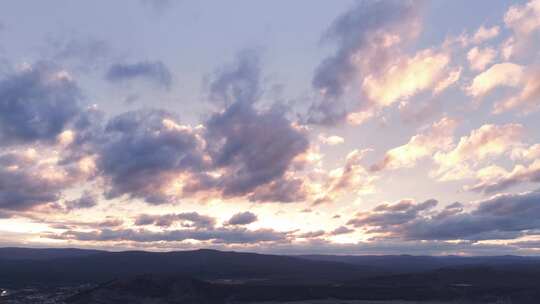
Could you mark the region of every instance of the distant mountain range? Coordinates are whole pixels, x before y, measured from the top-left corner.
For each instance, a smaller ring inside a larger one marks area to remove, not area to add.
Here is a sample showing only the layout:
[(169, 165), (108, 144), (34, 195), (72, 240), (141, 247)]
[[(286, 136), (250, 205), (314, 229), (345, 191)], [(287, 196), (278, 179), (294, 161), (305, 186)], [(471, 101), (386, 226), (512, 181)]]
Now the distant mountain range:
[(145, 273), (188, 276), (208, 280), (222, 280), (273, 281), (278, 280), (283, 283), (326, 283), (343, 280), (353, 280), (377, 273), (377, 269), (367, 266), (362, 266), (339, 262), (310, 260), (299, 257), (233, 252), (225, 252), (205, 249), (192, 251), (160, 252), (127, 251), (123, 252), (89, 251), (74, 249), (39, 249), (1, 248), (0, 253), (0, 270), (4, 275), (0, 276), (0, 284), (23, 284), (44, 282), (61, 284), (73, 282), (96, 282), (105, 281), (120, 277)]
[(304, 255), (299, 257), (306, 259), (317, 261), (337, 262), (366, 267), (372, 267), (380, 271), (391, 273), (412, 273), (421, 272), (439, 269), (445, 267), (470, 266), (492, 266), (503, 267), (507, 264), (512, 266), (537, 264), (540, 263), (540, 257), (528, 256), (514, 256), (510, 255), (500, 256), (424, 256), (402, 255), (371, 255), (349, 256), (345, 255), (341, 256), (335, 255)]
[(435, 300), (472, 299), (480, 301), (504, 298), (519, 299), (519, 303), (538, 303), (531, 300), (540, 298), (540, 258), (515, 256), (477, 257), (443, 256), (342, 256), (320, 255), (289, 256), (207, 250), (167, 252), (152, 252), (136, 251), (112, 252), (93, 250), (65, 249), (0, 248), (0, 287), (12, 288), (33, 285), (61, 285), (85, 283), (98, 283), (98, 287), (70, 298), (71, 303), (108, 303), (106, 299), (124, 299), (124, 303), (140, 303), (132, 299), (143, 298), (154, 298), (154, 303), (176, 303), (170, 299), (185, 299), (177, 303), (219, 303), (242, 301), (321, 299), (325, 298), (387, 300), (392, 299)]

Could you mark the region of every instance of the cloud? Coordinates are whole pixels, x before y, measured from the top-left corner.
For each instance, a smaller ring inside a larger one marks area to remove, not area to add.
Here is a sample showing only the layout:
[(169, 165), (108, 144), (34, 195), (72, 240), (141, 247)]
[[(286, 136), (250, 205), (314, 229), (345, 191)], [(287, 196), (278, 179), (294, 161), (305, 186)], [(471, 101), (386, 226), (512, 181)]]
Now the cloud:
[(421, 5), (416, 2), (408, 1), (362, 1), (337, 18), (336, 18), (324, 36), (324, 40), (334, 42), (338, 45), (336, 52), (322, 61), (316, 69), (312, 82), (313, 88), (323, 96), (323, 100), (316, 103), (311, 107), (308, 120), (312, 123), (333, 124), (346, 118), (347, 111), (336, 101), (345, 94), (350, 84), (365, 75), (385, 67), (388, 61), (393, 58), (397, 46), (412, 40), (417, 36), (420, 26), (419, 13)]
[(224, 170), (225, 174), (220, 180), (220, 186), (225, 196), (231, 196), (248, 194), (258, 187), (281, 179), (291, 164), (294, 158), (307, 150), (309, 143), (307, 136), (304, 132), (296, 128), (285, 118), (283, 113), (280, 109), (274, 108), (264, 111), (257, 111), (250, 104), (236, 103), (228, 107), (224, 112), (213, 115), (207, 123), (206, 128), (206, 137), (214, 167)]
[(203, 125), (196, 127), (181, 124), (175, 114), (163, 110), (147, 109), (124, 113), (110, 119), (100, 135), (90, 141), (96, 151), (97, 165), (107, 187), (106, 198), (112, 198), (127, 195), (133, 198), (141, 198), (150, 203), (172, 202), (181, 197), (196, 196), (220, 196), (224, 198), (245, 197), (252, 201), (297, 201), (303, 199), (302, 181), (287, 173), (294, 160), (308, 149), (309, 141), (305, 130), (286, 119), (286, 109), (281, 106), (274, 105), (263, 110), (255, 107), (259, 93), (259, 63), (256, 53), (242, 52), (234, 63), (216, 72), (209, 86), (214, 96), (227, 104), (225, 108), (210, 115)]
[(84, 209), (91, 208), (97, 205), (98, 199), (97, 195), (89, 191), (85, 191), (78, 199), (66, 201), (64, 204), (68, 210), (80, 209)]
[(470, 46), (480, 45), (499, 36), (501, 32), (501, 28), (497, 25), (489, 27), (485, 25), (481, 25), (474, 33), (462, 33), (461, 35), (447, 38), (443, 44), (445, 47), (449, 47), (456, 43), (460, 48), (466, 48)]
[(500, 32), (500, 30), (499, 26), (485, 27), (487, 26), (482, 25), (475, 33), (472, 37), (472, 42), (479, 44), (486, 41), (494, 38), (498, 36)]
[(383, 160), (371, 167), (371, 171), (379, 171), (385, 169), (390, 169), (409, 168), (414, 166), (420, 159), (431, 156), (436, 152), (442, 150), (449, 149), (452, 145), (454, 129), (457, 127), (457, 121), (446, 117), (431, 125), (430, 128), (423, 133), (415, 135), (405, 144), (392, 149), (386, 152)]
[(540, 155), (540, 144), (527, 146), (517, 141), (513, 141), (507, 151), (510, 156), (510, 160), (514, 163), (514, 167), (510, 172), (504, 168), (497, 165), (492, 165), (476, 170), (475, 178), (478, 180), (474, 185), (464, 187), (465, 190), (487, 193), (493, 193), (505, 190), (515, 185), (526, 183), (535, 183), (540, 182), (540, 161), (537, 160)]
[(58, 164), (67, 168), (74, 174), (90, 179), (99, 177), (97, 163), (99, 148), (104, 142), (104, 133), (105, 113), (95, 105), (90, 106), (81, 110), (79, 114), (72, 123), (69, 129), (65, 130), (57, 136), (57, 143), (60, 149)]
[(534, 160), (540, 158), (540, 144), (535, 144), (528, 147), (516, 147), (516, 148), (512, 150), (512, 160)]
[(166, 88), (170, 88), (172, 81), (172, 74), (164, 63), (160, 61), (140, 61), (142, 62), (130, 63), (118, 63), (110, 66), (106, 74), (106, 79), (112, 82), (122, 82), (137, 79), (143, 79)]
[[(385, 47), (403, 38), (396, 35), (407, 29), (412, 23), (416, 23), (417, 13), (413, 3), (408, 1), (379, 1), (367, 2), (363, 1), (336, 19), (328, 31), (325, 38), (337, 42), (338, 48), (334, 55), (325, 59), (317, 69), (313, 81), (314, 87), (331, 96), (340, 96), (344, 91), (346, 86), (356, 72), (355, 56), (361, 57), (364, 55), (373, 56), (369, 59), (376, 59), (376, 51), (380, 50), (384, 51)], [(382, 57), (378, 59), (386, 59)]]
[[(362, 86), (368, 98), (380, 106), (388, 106), (400, 100), (407, 99), (421, 91), (436, 87), (448, 74), (447, 67), (450, 61), (449, 55), (443, 52), (437, 53), (429, 49), (418, 52), (414, 57), (404, 56), (392, 61), (388, 67), (382, 72), (371, 74), (364, 78)], [(438, 91), (442, 90), (440, 86)]]
[[(535, 254), (534, 243), (510, 242), (503, 244), (493, 244), (465, 241), (413, 241), (391, 240), (363, 241), (352, 243), (337, 243), (320, 238), (316, 238), (298, 242), (274, 241), (255, 243), (226, 243), (220, 242), (204, 243), (205, 248), (220, 250), (230, 250), (268, 254), (304, 255), (309, 254), (345, 254), (356, 255), (361, 254), (384, 255), (392, 254), (429, 255), (450, 255), (448, 254), (479, 256), (513, 254)], [(118, 250), (132, 250), (134, 246), (151, 250), (194, 250), (200, 248), (200, 243), (182, 242), (176, 241), (146, 242), (120, 241), (118, 242), (102, 242), (98, 244), (103, 248), (108, 248)], [(2, 240), (4, 244), (19, 244), (15, 241), (32, 235), (17, 233), (7, 233)], [(81, 246), (87, 245), (92, 241), (78, 241)], [(42, 235), (46, 237), (60, 237), (53, 235)]]
[(57, 201), (60, 197), (59, 188), (55, 185), (55, 181), (44, 178), (35, 173), (18, 170), (13, 171), (2, 169), (0, 171), (0, 208), (5, 209), (10, 209), (21, 210), (28, 209), (34, 206)]
[(376, 178), (369, 174), (361, 162), (367, 153), (372, 151), (367, 149), (365, 150), (354, 150), (348, 153), (343, 167), (332, 170), (328, 173), (324, 172), (321, 177), (322, 181), (315, 183), (311, 186), (310, 197), (313, 197), (314, 204), (320, 204), (334, 201), (339, 197), (346, 194), (353, 194), (360, 195), (365, 193), (369, 193), (373, 191), (373, 182)]
[(252, 223), (258, 220), (257, 215), (251, 212), (247, 211), (246, 212), (242, 212), (234, 214), (226, 223), (228, 225), (247, 225)]
[(61, 197), (61, 191), (68, 187), (73, 185), (74, 179), (63, 169), (38, 158), (36, 150), (30, 149), (26, 151), (21, 151), (5, 152), (0, 155), (0, 209), (9, 210), (27, 210), (36, 206), (58, 201)]
[(210, 100), (227, 106), (236, 103), (253, 103), (257, 101), (261, 94), (260, 74), (261, 74), (259, 53), (255, 50), (245, 50), (238, 53), (233, 63), (225, 66), (217, 70), (206, 79), (208, 92)]
[(523, 34), (528, 34), (540, 28), (540, 1), (536, 0), (532, 0), (524, 5), (517, 5), (511, 6), (504, 16), (504, 21), (507, 26), (517, 32)]
[(79, 88), (68, 73), (55, 67), (51, 64), (42, 62), (31, 66), (26, 66), (0, 80), (0, 145), (21, 144), (42, 141), (52, 142), (76, 116), (80, 112), (81, 96)]
[(327, 233), (323, 230), (319, 230), (315, 231), (312, 231), (303, 233), (296, 235), (297, 238), (308, 239), (319, 238), (325, 235)]
[(349, 112), (346, 116), (346, 121), (351, 125), (360, 125), (367, 121), (375, 116), (375, 111), (365, 110), (360, 110), (356, 112)]
[(326, 136), (325, 134), (320, 134), (318, 137), (319, 141), (324, 144), (332, 146), (341, 144), (345, 141), (343, 137), (338, 136), (334, 135), (330, 136)]
[(248, 195), (248, 199), (253, 202), (280, 202), (284, 203), (301, 202), (306, 200), (308, 196), (307, 191), (305, 188), (305, 182), (300, 178), (290, 176), (287, 172), (284, 177), (266, 184), (257, 187), (255, 191)]
[(104, 216), (104, 218), (97, 221), (83, 221), (72, 219), (51, 220), (51, 219), (44, 217), (34, 217), (34, 220), (38, 221), (42, 223), (46, 223), (50, 227), (54, 229), (64, 230), (79, 229), (101, 229), (120, 228), (125, 222), (121, 219), (110, 216)]
[(519, 124), (509, 124), (501, 125), (485, 124), (479, 128), (470, 132), (469, 136), (462, 137), (456, 147), (451, 151), (446, 154), (440, 154), (440, 160), (444, 162), (444, 159), (461, 160), (472, 158), (479, 160), (483, 159), (491, 155), (499, 155), (509, 150), (513, 144), (520, 142), (524, 131), (523, 126)]
[(498, 125), (486, 124), (477, 129), (471, 131), (468, 136), (463, 136), (452, 150), (446, 152), (442, 151), (436, 153), (434, 159), (439, 168), (434, 171), (434, 175), (440, 180), (452, 180), (470, 177), (471, 172), (469, 164), (472, 163), (477, 164), (486, 159), (503, 155), (505, 153), (510, 153), (513, 147), (519, 146), (524, 132), (523, 126), (519, 124), (512, 124)]
[(355, 231), (354, 229), (349, 228), (345, 226), (341, 226), (331, 231), (329, 234), (333, 236), (347, 234), (349, 234)]
[(465, 188), (468, 190), (490, 193), (498, 192), (509, 188), (515, 185), (528, 182), (535, 183), (540, 183), (540, 160), (537, 160), (528, 165), (516, 165), (512, 171), (508, 172), (503, 169), (500, 170), (494, 174), (487, 176), (480, 176), (480, 182), (472, 186)]
[(393, 205), (381, 205), (375, 208), (371, 212), (359, 214), (348, 223), (364, 230), (368, 233), (375, 234), (382, 238), (410, 240), (473, 240), (471, 241), (510, 239), (518, 238), (532, 231), (540, 229), (540, 206), (538, 202), (540, 198), (540, 192), (530, 192), (521, 194), (508, 194), (498, 195), (484, 201), (478, 202), (471, 211), (463, 211), (460, 205), (453, 204), (440, 211), (431, 210), (436, 204), (435, 200), (417, 204), (411, 201), (400, 202)]
[(493, 62), (497, 55), (497, 51), (494, 49), (489, 47), (483, 48), (475, 47), (470, 49), (467, 55), (467, 59), (469, 62), (471, 69), (475, 71), (483, 71), (487, 65)]
[(437, 95), (444, 91), (457, 82), (461, 77), (462, 72), (462, 68), (458, 67), (448, 71), (447, 77), (445, 78), (440, 79), (436, 85), (434, 86), (432, 91), (433, 95)]
[(536, 250), (539, 250), (540, 248), (540, 241), (539, 241), (533, 240), (535, 241), (523, 241), (513, 242), (508, 245), (516, 246), (520, 248), (524, 248), (528, 249), (528, 248)]
[(525, 72), (521, 81), (521, 90), (516, 95), (509, 98), (498, 103), (494, 106), (494, 113), (499, 114), (503, 112), (517, 108), (524, 108), (525, 111), (537, 110), (540, 104), (540, 70), (537, 66), (533, 68), (530, 68)]
[(259, 91), (259, 60), (255, 53), (250, 51), (240, 53), (234, 63), (218, 71), (209, 85), (210, 95), (228, 105), (223, 111), (214, 113), (206, 122), (205, 137), (214, 170), (220, 171), (219, 177), (209, 180), (227, 197), (248, 195), (254, 200), (286, 201), (291, 200), (290, 196), (285, 197), (278, 191), (267, 191), (272, 190), (297, 189), (298, 181), (287, 179), (286, 173), (295, 158), (305, 152), (309, 146), (309, 141), (304, 130), (290, 122), (286, 117), (286, 108), (274, 105), (267, 109), (256, 109), (254, 104), (260, 96)]
[(535, 45), (538, 41), (534, 34), (539, 32), (540, 26), (540, 1), (536, 0), (532, 0), (525, 4), (514, 5), (509, 8), (504, 17), (504, 22), (507, 27), (512, 30), (514, 35), (507, 39), (507, 40), (503, 45), (503, 54), (506, 59), (522, 55), (525, 53), (536, 50)]
[(279, 232), (269, 229), (247, 230), (249, 229), (235, 227), (231, 229), (225, 228), (220, 228), (200, 230), (196, 229), (169, 230), (157, 232), (141, 229), (137, 230), (129, 229), (105, 229), (90, 231), (82, 231), (72, 230), (57, 234), (46, 234), (41, 237), (56, 239), (73, 240), (89, 242), (126, 241), (130, 241), (143, 243), (154, 242), (174, 242), (190, 240), (203, 241), (210, 241), (217, 244), (248, 244), (270, 242), (282, 242), (288, 239), (287, 233)]
[(524, 67), (516, 64), (506, 62), (493, 65), (487, 70), (476, 76), (466, 90), (468, 95), (478, 98), (484, 97), (486, 95), (496, 88), (501, 86), (514, 87), (518, 87), (521, 83), (524, 71)]
[[(471, 83), (465, 90), (468, 95), (480, 100), (494, 90), (500, 87), (508, 87), (514, 89), (519, 89), (518, 93), (504, 99), (496, 103), (493, 110), (496, 115), (506, 111), (521, 107), (528, 111), (537, 109), (539, 104), (540, 90), (540, 81), (538, 80), (540, 75), (540, 70), (537, 66), (528, 67), (508, 62), (496, 64), (476, 76)], [(472, 68), (483, 69), (484, 65), (495, 56), (494, 50), (487, 48), (482, 50), (475, 48), (468, 53), (468, 58), (471, 63)]]
[(381, 204), (374, 208), (371, 212), (365, 213), (359, 212), (356, 217), (348, 221), (346, 225), (351, 225), (355, 227), (369, 227), (371, 232), (379, 231), (386, 232), (385, 230), (390, 229), (393, 227), (408, 223), (416, 219), (420, 213), (434, 208), (439, 203), (435, 200), (429, 200), (417, 205), (411, 200), (402, 200), (393, 205), (387, 204)]
[(167, 193), (173, 176), (185, 171), (193, 170), (198, 171), (203, 169), (205, 161), (202, 149), (204, 143), (197, 133), (197, 130), (189, 126), (179, 124), (175, 116), (167, 111), (147, 109), (124, 113), (110, 119), (106, 126), (103, 140), (98, 145), (98, 167), (108, 186), (107, 197), (112, 198), (127, 194), (132, 197), (138, 197), (152, 203), (161, 203), (174, 201), (174, 193)]
[(87, 72), (93, 69), (99, 68), (106, 64), (110, 57), (112, 52), (112, 48), (106, 41), (90, 37), (84, 37), (80, 34), (75, 37), (65, 38), (53, 38), (48, 40), (47, 51), (52, 52), (51, 57), (54, 62), (61, 62), (64, 64), (68, 64), (78, 70)]
[(215, 218), (206, 215), (202, 215), (196, 212), (184, 212), (186, 213), (172, 214), (152, 215), (146, 214), (142, 214), (138, 216), (135, 220), (134, 224), (138, 226), (155, 225), (161, 227), (169, 227), (177, 223), (178, 223), (183, 227), (191, 227), (199, 229), (211, 229), (215, 226), (216, 220)]
[[(327, 34), (327, 38), (337, 41), (339, 46), (334, 56), (328, 58), (319, 65), (312, 83), (321, 99), (313, 103), (308, 112), (308, 123), (331, 125), (336, 124), (344, 120), (352, 124), (359, 124), (374, 116), (382, 109), (398, 102), (406, 102), (412, 97), (422, 92), (431, 91), (433, 95), (439, 94), (458, 81), (461, 75), (461, 67), (450, 67), (451, 55), (446, 49), (428, 48), (410, 54), (404, 53), (405, 46), (417, 37), (421, 28), (421, 12), (424, 5), (420, 2), (400, 1), (364, 1), (337, 19)], [(356, 87), (355, 83), (361, 84), (357, 92), (350, 91)], [(384, 18), (378, 18), (379, 14), (385, 14)], [(354, 102), (344, 102), (345, 98)]]

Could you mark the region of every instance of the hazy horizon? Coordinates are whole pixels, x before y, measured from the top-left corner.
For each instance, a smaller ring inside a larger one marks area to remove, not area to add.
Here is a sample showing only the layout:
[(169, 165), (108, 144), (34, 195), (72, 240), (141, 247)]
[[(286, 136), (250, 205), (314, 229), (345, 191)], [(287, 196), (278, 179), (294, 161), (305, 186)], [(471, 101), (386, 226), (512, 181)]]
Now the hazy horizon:
[(222, 249), (209, 248), (205, 247), (186, 249), (165, 249), (161, 250), (157, 249), (144, 249), (122, 248), (85, 247), (53, 247), (49, 246), (39, 247), (30, 247), (18, 246), (4, 246), (0, 247), (0, 250), (4, 249), (55, 250), (69, 250), (98, 251), (115, 253), (139, 251), (141, 252), (156, 253), (192, 252), (201, 251), (210, 251), (225, 252), (244, 253), (268, 255), (299, 257), (306, 256), (356, 256), (360, 257), (377, 256), (383, 257), (400, 256), (423, 257), (448, 257), (471, 258), (482, 258), (511, 256), (527, 258), (540, 258), (540, 255), (536, 254), (521, 255), (517, 254), (497, 254), (497, 253), (482, 255), (454, 254), (428, 254), (384, 253), (343, 253), (309, 252), (300, 252), (284, 253), (274, 252), (270, 250), (266, 251)]

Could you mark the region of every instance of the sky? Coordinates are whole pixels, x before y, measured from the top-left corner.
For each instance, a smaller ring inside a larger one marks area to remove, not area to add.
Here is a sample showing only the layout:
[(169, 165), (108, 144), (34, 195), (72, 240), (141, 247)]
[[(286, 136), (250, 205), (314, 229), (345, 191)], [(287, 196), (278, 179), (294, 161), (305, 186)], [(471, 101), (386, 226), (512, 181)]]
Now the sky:
[(76, 2), (64, 0), (42, 1), (21, 0), (0, 2), (0, 246), (59, 247), (163, 251), (202, 248), (282, 254), (317, 254), (535, 255), (540, 253), (540, 1), (460, 0), (284, 1), (175, 1), (161, 0)]

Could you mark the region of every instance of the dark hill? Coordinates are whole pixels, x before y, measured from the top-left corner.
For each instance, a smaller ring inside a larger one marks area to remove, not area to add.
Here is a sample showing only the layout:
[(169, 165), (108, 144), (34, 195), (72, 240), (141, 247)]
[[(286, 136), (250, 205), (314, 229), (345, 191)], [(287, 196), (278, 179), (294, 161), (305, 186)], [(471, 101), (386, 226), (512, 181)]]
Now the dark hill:
[(383, 256), (305, 256), (299, 257), (207, 250), (168, 252), (147, 252), (139, 251), (113, 252), (71, 249), (39, 249), (5, 248), (0, 250), (0, 287), (16, 288), (33, 285), (45, 290), (49, 287), (106, 282), (71, 298), (72, 303), (143, 303), (132, 299), (146, 299), (150, 303), (224, 303), (266, 301), (285, 301), (315, 299), (345, 299), (382, 300), (404, 299), (416, 301), (429, 300), (460, 301), (464, 303), (493, 303), (501, 299), (513, 299), (515, 303), (536, 303), (540, 295), (540, 259), (535, 257), (504, 256), (496, 257), (475, 257)]
[(81, 257), (99, 253), (103, 253), (106, 251), (92, 250), (81, 249), (73, 248), (32, 248), (10, 247), (0, 248), (0, 260), (47, 260), (61, 258), (77, 257)]
[(369, 255), (357, 256), (345, 255), (341, 256), (337, 255), (302, 255), (301, 258), (317, 261), (322, 261), (341, 262), (363, 267), (367, 266), (375, 268), (386, 273), (413, 273), (424, 272), (448, 267), (467, 266), (477, 266), (479, 265), (486, 266), (521, 265), (540, 264), (540, 258), (536, 257), (510, 256), (476, 256), (472, 257), (458, 256), (423, 256), (401, 255)]
[(227, 297), (226, 290), (220, 286), (189, 278), (174, 276), (159, 276), (147, 274), (116, 280), (102, 284), (95, 288), (78, 294), (67, 299), (68, 303), (78, 304), (103, 303), (125, 303), (136, 304), (151, 303), (155, 304), (166, 303), (188, 303), (200, 304), (223, 303)]
[(230, 285), (211, 283), (185, 277), (144, 275), (109, 282), (87, 291), (77, 294), (67, 301), (71, 304), (81, 304), (100, 303), (104, 304), (121, 303), (232, 303), (249, 303), (267, 301), (291, 301), (325, 299), (335, 299), (337, 303), (346, 300), (360, 300), (381, 301), (396, 300), (419, 301), (441, 301), (445, 303), (536, 303), (540, 295), (540, 273), (536, 270), (517, 269), (510, 271), (481, 267), (468, 267), (464, 268), (449, 268), (418, 274), (394, 275), (363, 279), (345, 284), (309, 285), (282, 285), (278, 283), (270, 285), (246, 284), (236, 284)]
[(331, 282), (351, 280), (372, 275), (377, 272), (371, 267), (352, 266), (346, 263), (308, 260), (296, 257), (233, 252), (224, 252), (212, 250), (196, 250), (194, 251), (162, 252), (145, 252), (139, 251), (117, 252), (99, 252), (81, 256), (73, 256), (42, 260), (31, 259), (27, 260), (0, 259), (0, 284), (8, 284), (12, 285), (45, 282), (51, 284), (57, 283), (94, 282), (106, 281), (121, 277), (145, 273), (182, 275), (197, 278), (214, 280), (221, 279), (265, 282), (271, 284), (274, 280), (282, 283), (323, 284)]

